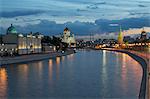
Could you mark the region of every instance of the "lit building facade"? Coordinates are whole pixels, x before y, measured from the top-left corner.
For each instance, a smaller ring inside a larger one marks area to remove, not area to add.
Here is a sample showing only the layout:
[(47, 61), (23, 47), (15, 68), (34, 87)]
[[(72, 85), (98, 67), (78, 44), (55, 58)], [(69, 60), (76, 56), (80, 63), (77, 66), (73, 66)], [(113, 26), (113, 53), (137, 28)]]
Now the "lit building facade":
[(66, 27), (64, 30), (62, 37), (62, 42), (64, 42), (68, 44), (70, 48), (71, 47), (76, 47), (76, 43), (75, 39), (74, 34), (70, 32), (70, 30)]
[(15, 27), (11, 24), (11, 25), (7, 30), (7, 31), (6, 35), (3, 35), (2, 38), (2, 44), (0, 45), (1, 51), (1, 53), (16, 54), (25, 54), (36, 53), (40, 53), (42, 51), (42, 47), (41, 43), (42, 35), (38, 34), (33, 34), (31, 33), (26, 35), (20, 34), (16, 31)]

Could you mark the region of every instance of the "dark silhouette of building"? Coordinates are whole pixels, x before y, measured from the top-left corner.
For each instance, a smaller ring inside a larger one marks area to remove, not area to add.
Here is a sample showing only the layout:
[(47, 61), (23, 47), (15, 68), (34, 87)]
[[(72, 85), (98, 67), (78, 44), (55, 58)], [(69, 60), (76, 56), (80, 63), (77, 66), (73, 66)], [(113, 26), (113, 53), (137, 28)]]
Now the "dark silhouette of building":
[(142, 41), (147, 39), (147, 34), (145, 30), (144, 32), (144, 28), (141, 33), (141, 38), (140, 38)]

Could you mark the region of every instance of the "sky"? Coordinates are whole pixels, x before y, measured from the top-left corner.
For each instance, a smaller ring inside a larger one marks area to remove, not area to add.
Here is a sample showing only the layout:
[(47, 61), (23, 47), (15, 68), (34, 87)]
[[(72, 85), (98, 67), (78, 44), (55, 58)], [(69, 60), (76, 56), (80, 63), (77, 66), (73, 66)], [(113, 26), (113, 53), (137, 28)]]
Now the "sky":
[(150, 27), (150, 1), (148, 0), (0, 0), (0, 33), (5, 33), (6, 29), (11, 25), (9, 24), (13, 24), (20, 33), (27, 33), (32, 31), (35, 32), (40, 32), (47, 35), (56, 35), (62, 33), (64, 28), (67, 26), (73, 32), (77, 35), (87, 35), (91, 33), (99, 34), (113, 32), (118, 31), (118, 27), (116, 26), (110, 26), (110, 24), (119, 24), (121, 25), (123, 29), (136, 28), (146, 27)]

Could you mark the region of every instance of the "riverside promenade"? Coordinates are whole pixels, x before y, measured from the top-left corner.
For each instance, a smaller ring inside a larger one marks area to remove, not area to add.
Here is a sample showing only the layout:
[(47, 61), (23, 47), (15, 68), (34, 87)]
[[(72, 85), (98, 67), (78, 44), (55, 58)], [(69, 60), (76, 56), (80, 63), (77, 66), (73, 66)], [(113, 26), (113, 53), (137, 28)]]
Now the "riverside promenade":
[(27, 62), (40, 60), (52, 58), (63, 56), (71, 54), (75, 53), (74, 52), (73, 50), (70, 50), (63, 53), (61, 52), (53, 52), (43, 53), (35, 54), (23, 55), (19, 56), (5, 57), (0, 57), (0, 66), (9, 64), (13, 64)]
[(139, 96), (139, 99), (150, 99), (150, 60), (149, 62), (150, 58), (150, 53), (146, 53), (148, 52), (142, 53), (137, 51), (129, 50), (121, 49), (107, 48), (103, 48), (102, 50), (112, 51), (119, 52), (127, 54), (140, 63), (143, 69), (143, 73), (141, 85)]

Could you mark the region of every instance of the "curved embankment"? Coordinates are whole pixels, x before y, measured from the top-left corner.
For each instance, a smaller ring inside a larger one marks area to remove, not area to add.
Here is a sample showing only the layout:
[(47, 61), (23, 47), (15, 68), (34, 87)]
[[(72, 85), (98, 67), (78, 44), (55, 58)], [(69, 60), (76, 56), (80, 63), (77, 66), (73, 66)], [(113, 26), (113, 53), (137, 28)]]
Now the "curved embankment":
[(103, 50), (112, 51), (119, 52), (127, 54), (137, 61), (142, 67), (143, 71), (142, 79), (141, 84), (139, 95), (139, 99), (145, 99), (146, 98), (146, 94), (147, 80), (147, 64), (145, 60), (141, 57), (130, 52), (125, 50), (109, 49), (101, 49)]
[(71, 54), (72, 54), (75, 52), (72, 50), (68, 51), (64, 52), (66, 53), (57, 52), (49, 53), (36, 54), (26, 55), (11, 57), (0, 57), (0, 66), (10, 64), (20, 63), (34, 61), (46, 59), (52, 58), (56, 57), (63, 56)]

